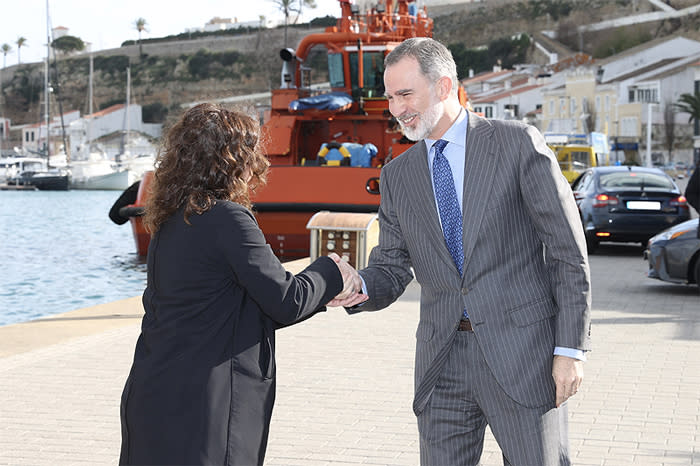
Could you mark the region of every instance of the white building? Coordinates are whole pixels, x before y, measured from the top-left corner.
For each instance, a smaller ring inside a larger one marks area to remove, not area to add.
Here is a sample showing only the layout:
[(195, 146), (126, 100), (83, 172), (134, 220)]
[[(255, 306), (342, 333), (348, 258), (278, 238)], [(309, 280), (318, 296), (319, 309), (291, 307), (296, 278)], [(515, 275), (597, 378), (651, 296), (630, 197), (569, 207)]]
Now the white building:
[[(38, 153), (45, 153), (47, 147), (52, 155), (63, 151), (63, 131), (68, 132), (69, 125), (80, 117), (79, 111), (75, 110), (63, 113), (63, 119), (59, 116), (54, 116), (49, 122), (49, 131), (47, 131), (46, 121), (27, 125), (21, 126), (22, 138), (22, 148), (29, 152)], [(50, 140), (50, 145), (46, 142)]]
[[(665, 138), (665, 130), (669, 123), (673, 125), (675, 137), (673, 155), (674, 160), (690, 161), (690, 149), (678, 149), (677, 144), (681, 143), (687, 146), (687, 140), (692, 137), (692, 129), (688, 124), (688, 115), (682, 113), (666, 114), (684, 93), (693, 93), (698, 76), (694, 63), (700, 62), (700, 42), (680, 37), (655, 40), (589, 65), (581, 66), (567, 73), (565, 82), (548, 88), (544, 93), (542, 130), (558, 132), (589, 132), (594, 130), (608, 134), (613, 150), (625, 151), (629, 157), (645, 165), (669, 163), (670, 157)], [(582, 125), (593, 120), (594, 128)]]
[(274, 27), (277, 25), (274, 21), (266, 19), (261, 23), (261, 20), (240, 21), (236, 18), (225, 18), (215, 17), (210, 20), (202, 27), (189, 28), (184, 32), (213, 32), (244, 28), (258, 28), (262, 26), (263, 28)]
[(69, 130), (71, 157), (77, 160), (89, 157), (90, 145), (95, 140), (107, 138), (111, 140), (102, 144), (109, 157), (113, 158), (122, 151), (121, 142), (127, 131), (131, 134), (140, 133), (147, 135), (153, 138), (160, 138), (162, 131), (162, 124), (143, 123), (142, 118), (142, 107), (137, 104), (130, 104), (127, 112), (125, 104), (118, 104), (75, 120), (71, 124)]

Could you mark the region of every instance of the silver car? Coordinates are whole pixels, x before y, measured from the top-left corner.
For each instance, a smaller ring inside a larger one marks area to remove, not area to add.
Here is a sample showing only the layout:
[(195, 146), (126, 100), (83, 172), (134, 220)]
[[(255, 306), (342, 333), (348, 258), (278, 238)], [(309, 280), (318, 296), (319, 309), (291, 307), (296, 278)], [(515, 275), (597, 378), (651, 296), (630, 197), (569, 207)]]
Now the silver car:
[(698, 219), (696, 218), (676, 225), (661, 232), (650, 239), (647, 248), (644, 252), (644, 256), (649, 265), (648, 277), (674, 283), (687, 284), (696, 283), (700, 291), (700, 239), (698, 235)]

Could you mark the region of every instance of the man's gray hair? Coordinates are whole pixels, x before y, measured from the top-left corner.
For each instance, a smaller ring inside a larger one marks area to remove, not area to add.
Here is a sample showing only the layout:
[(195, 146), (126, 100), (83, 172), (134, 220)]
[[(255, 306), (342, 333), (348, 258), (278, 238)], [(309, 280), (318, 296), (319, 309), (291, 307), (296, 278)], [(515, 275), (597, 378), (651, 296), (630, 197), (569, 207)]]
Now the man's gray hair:
[(418, 61), (422, 74), (433, 84), (438, 81), (441, 77), (446, 76), (452, 80), (452, 91), (456, 92), (458, 88), (458, 80), (456, 66), (455, 62), (451, 53), (444, 45), (437, 41), (430, 38), (421, 37), (419, 38), (411, 38), (403, 41), (385, 57), (384, 64), (386, 68), (397, 63), (402, 59), (406, 57), (412, 57)]

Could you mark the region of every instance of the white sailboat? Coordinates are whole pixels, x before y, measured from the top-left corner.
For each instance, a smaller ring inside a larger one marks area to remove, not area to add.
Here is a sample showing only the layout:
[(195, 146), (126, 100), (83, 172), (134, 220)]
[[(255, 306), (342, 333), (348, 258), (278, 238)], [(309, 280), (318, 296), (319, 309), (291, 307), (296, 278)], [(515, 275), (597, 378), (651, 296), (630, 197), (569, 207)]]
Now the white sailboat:
[[(63, 157), (59, 154), (51, 154), (51, 134), (49, 82), (49, 66), (51, 47), (49, 5), (47, 0), (46, 6), (47, 57), (45, 62), (44, 85), (45, 106), (46, 146), (45, 154), (47, 162), (47, 170), (39, 171), (33, 173), (27, 178), (27, 182), (40, 190), (68, 190), (70, 182), (70, 173), (65, 167), (52, 164)], [(59, 155), (58, 160), (55, 155)]]
[(152, 143), (142, 136), (139, 135), (135, 137), (131, 134), (130, 127), (129, 107), (130, 105), (130, 88), (131, 84), (130, 71), (130, 66), (127, 70), (127, 84), (124, 140), (122, 149), (122, 153), (117, 156), (119, 170), (128, 171), (133, 182), (140, 180), (145, 172), (154, 169), (155, 159), (155, 148)]
[[(71, 167), (72, 175), (72, 187), (76, 189), (99, 190), (116, 190), (123, 191), (142, 178), (144, 172), (153, 169), (155, 158), (154, 146), (143, 137), (132, 138), (129, 131), (130, 81), (130, 71), (127, 67), (127, 100), (124, 110), (125, 128), (121, 152), (114, 161), (110, 160), (104, 151), (95, 151), (91, 141), (90, 129), (91, 125), (87, 124), (87, 140), (77, 148)], [(84, 150), (88, 154), (83, 154)], [(92, 116), (92, 107), (90, 111)]]

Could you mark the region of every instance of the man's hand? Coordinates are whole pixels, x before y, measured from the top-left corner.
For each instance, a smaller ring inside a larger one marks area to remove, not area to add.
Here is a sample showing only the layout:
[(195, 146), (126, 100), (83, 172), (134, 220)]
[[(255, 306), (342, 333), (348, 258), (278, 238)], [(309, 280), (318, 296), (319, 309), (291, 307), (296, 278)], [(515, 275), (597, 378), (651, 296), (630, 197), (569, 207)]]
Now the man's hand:
[(552, 369), (552, 374), (556, 387), (556, 407), (560, 407), (567, 399), (576, 394), (583, 380), (583, 361), (565, 356), (555, 354)]
[(358, 273), (347, 261), (343, 260), (335, 253), (332, 253), (328, 256), (335, 261), (340, 271), (343, 278), (344, 287), (342, 292), (329, 302), (327, 306), (335, 307), (339, 306), (350, 307), (365, 301), (369, 298), (362, 293), (362, 281)]

